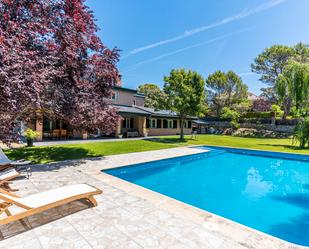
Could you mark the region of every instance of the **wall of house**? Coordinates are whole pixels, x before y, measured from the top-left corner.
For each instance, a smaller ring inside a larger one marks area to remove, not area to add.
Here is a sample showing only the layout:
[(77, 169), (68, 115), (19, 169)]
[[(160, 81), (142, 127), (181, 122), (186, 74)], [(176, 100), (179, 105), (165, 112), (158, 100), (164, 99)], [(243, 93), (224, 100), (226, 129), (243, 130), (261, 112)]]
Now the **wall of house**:
[[(181, 121), (177, 120), (177, 128), (147, 128), (148, 137), (149, 136), (157, 136), (172, 135), (176, 135), (180, 134), (181, 130), (180, 126), (180, 122)], [(184, 128), (184, 134), (186, 135), (190, 135), (192, 132), (192, 125), (191, 128)], [(156, 119), (161, 119), (162, 121), (161, 125), (163, 126), (163, 119), (170, 120), (176, 120), (174, 119), (158, 118)], [(156, 118), (152, 118), (150, 119), (154, 119)]]
[(116, 99), (111, 101), (114, 103), (114, 104), (132, 106), (134, 103), (134, 99), (135, 101), (135, 105), (140, 106), (144, 106), (144, 102), (145, 98), (144, 97), (136, 96), (134, 95), (137, 95), (133, 92), (126, 91), (116, 89), (118, 90), (113, 90), (116, 94)]
[(136, 106), (139, 106), (144, 107), (145, 99), (144, 97), (134, 96), (134, 97), (136, 101)]

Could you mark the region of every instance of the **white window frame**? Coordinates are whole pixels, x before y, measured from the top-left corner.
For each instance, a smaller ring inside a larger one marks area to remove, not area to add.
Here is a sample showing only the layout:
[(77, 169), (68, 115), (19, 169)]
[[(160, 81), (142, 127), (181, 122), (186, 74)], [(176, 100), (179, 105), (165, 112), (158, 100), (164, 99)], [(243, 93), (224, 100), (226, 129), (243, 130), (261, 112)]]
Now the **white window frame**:
[(134, 127), (130, 127), (131, 119), (132, 118), (125, 118), (125, 127), (123, 128), (130, 129)]
[(118, 92), (116, 91), (112, 93), (111, 99), (116, 101), (117, 99), (118, 101)]
[(149, 127), (153, 129), (153, 128), (157, 128), (157, 120), (155, 119), (150, 119), (150, 122)]
[(167, 128), (169, 129), (173, 129), (173, 120), (169, 119), (166, 121), (168, 121), (168, 125)]

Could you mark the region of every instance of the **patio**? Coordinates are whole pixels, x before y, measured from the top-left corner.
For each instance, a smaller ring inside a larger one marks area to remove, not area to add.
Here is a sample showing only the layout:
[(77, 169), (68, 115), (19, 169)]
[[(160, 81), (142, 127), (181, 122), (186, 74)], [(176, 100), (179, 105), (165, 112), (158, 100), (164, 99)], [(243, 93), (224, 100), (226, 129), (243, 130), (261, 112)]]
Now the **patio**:
[(300, 248), (219, 217), (140, 187), (100, 172), (103, 169), (170, 157), (204, 152), (204, 150), (192, 147), (177, 148), (150, 152), (133, 153), (80, 161), (70, 161), (41, 166), (39, 165), (33, 167), (33, 176), (28, 180), (24, 178), (13, 182), (13, 186), (21, 190), (16, 194), (25, 195), (69, 184), (82, 183), (88, 183), (102, 189), (104, 194), (96, 196), (98, 207), (90, 208), (81, 200), (31, 217), (23, 222), (17, 222), (1, 227), (1, 237), (0, 248), (33, 248), (81, 248), (85, 249), (94, 248), (197, 248), (223, 249), (268, 248), (293, 249)]

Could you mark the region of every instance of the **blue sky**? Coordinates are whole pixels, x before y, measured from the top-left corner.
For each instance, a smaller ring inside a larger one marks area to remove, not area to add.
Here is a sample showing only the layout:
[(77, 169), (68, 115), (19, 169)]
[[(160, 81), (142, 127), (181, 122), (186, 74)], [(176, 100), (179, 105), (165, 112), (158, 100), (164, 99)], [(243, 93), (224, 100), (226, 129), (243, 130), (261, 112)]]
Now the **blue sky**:
[(292, 45), (301, 41), (309, 44), (309, 0), (191, 0), (155, 0), (151, 1), (143, 0), (86, 0), (86, 4), (93, 10), (97, 23), (100, 28), (99, 35), (104, 43), (111, 48), (116, 47), (122, 50), (119, 65), (119, 69), (123, 77), (122, 82), (124, 87), (134, 88), (143, 83), (153, 83), (163, 86), (163, 76), (168, 74), (172, 68), (184, 68), (198, 71), (205, 77), (216, 70), (232, 70), (241, 75), (245, 83), (249, 85), (249, 90), (255, 93), (259, 93), (259, 89), (264, 86), (258, 79), (258, 75), (251, 73), (250, 65), (258, 54), (265, 48), (275, 44), (281, 44)]

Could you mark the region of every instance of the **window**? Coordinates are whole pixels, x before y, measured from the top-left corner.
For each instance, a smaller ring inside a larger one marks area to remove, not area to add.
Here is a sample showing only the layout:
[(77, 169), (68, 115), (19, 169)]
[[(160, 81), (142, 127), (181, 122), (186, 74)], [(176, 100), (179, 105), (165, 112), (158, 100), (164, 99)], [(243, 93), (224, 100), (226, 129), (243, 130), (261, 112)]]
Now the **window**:
[(113, 100), (117, 100), (118, 98), (118, 92), (113, 92), (111, 98)]
[(134, 107), (136, 104), (136, 100), (134, 98), (133, 103)]
[[(184, 129), (191, 129), (192, 127), (192, 122), (187, 120), (185, 120), (184, 123)], [(181, 126), (181, 120), (180, 122), (180, 128)]]
[(133, 128), (134, 119), (132, 118), (126, 118), (122, 120), (122, 124), (123, 128), (124, 128), (128, 129)]
[(157, 119), (157, 128), (161, 128), (162, 127), (161, 122), (162, 124), (162, 120), (161, 119)]
[(177, 127), (177, 120), (173, 120), (173, 128), (176, 129)]
[(147, 117), (146, 122), (146, 128), (150, 128), (150, 121)]
[(168, 122), (165, 118), (163, 121), (163, 128), (168, 128)]
[(156, 123), (156, 119), (150, 119), (150, 128), (157, 128)]
[(173, 128), (173, 120), (168, 120), (168, 128), (171, 128), (169, 129)]

